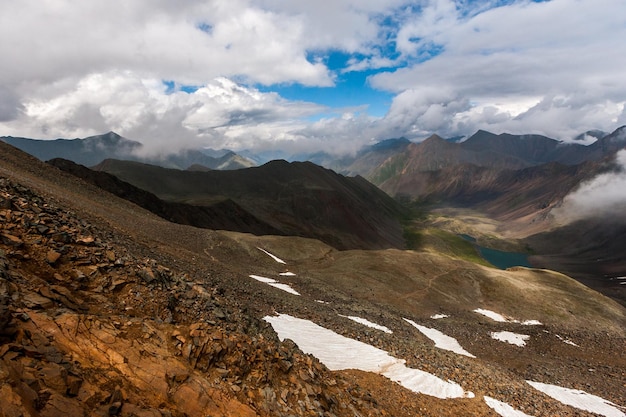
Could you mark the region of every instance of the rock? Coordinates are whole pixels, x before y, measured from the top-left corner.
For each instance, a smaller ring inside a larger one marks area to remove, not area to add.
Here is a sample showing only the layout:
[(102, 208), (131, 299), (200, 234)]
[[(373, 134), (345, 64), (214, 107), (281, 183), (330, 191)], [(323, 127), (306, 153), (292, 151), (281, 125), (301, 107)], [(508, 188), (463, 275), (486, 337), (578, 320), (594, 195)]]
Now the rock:
[(22, 302), (29, 308), (36, 309), (46, 309), (50, 308), (54, 306), (54, 302), (48, 298), (44, 297), (32, 292), (27, 292), (29, 293), (24, 294), (22, 298)]
[(84, 245), (89, 246), (93, 245), (95, 241), (94, 237), (90, 236), (86, 237), (83, 237), (76, 240), (77, 243)]
[(59, 392), (64, 392), (67, 390), (66, 379), (67, 375), (67, 371), (63, 368), (57, 365), (50, 364), (41, 369), (40, 374), (46, 386), (55, 390)]
[(118, 415), (120, 412), (122, 408), (122, 402), (120, 401), (116, 401), (109, 406), (108, 411), (108, 415), (111, 416)]
[(11, 234), (6, 233), (2, 233), (1, 235), (0, 233), (0, 241), (5, 244), (11, 246), (16, 247), (20, 247), (24, 244), (23, 240), (18, 237)]
[(116, 257), (115, 252), (111, 250), (107, 250), (105, 253), (106, 257), (109, 262), (114, 262), (116, 261)]
[(156, 277), (154, 272), (151, 268), (147, 267), (143, 268), (137, 273), (140, 278), (147, 283), (151, 283), (151, 282), (155, 281)]
[(54, 250), (51, 250), (47, 252), (46, 259), (49, 264), (53, 265), (60, 259), (61, 255), (61, 254)]
[(0, 209), (5, 210), (10, 210), (12, 207), (12, 203), (10, 199), (8, 198), (6, 198), (0, 197)]
[(67, 378), (67, 387), (66, 394), (70, 396), (70, 397), (74, 397), (78, 395), (83, 384), (83, 379), (73, 375), (69, 375)]

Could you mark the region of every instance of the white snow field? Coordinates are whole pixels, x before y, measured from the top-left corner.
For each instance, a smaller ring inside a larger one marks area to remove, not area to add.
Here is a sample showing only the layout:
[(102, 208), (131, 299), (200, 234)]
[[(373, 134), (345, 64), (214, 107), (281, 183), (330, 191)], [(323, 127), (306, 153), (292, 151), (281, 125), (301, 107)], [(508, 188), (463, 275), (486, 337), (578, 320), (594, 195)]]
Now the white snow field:
[(431, 319), (435, 319), (435, 320), (439, 319), (448, 318), (449, 316), (450, 315), (442, 314), (437, 314), (430, 316)]
[(277, 263), (286, 264), (286, 262), (274, 255), (264, 249), (257, 247), (257, 249), (258, 249), (266, 254), (275, 260)]
[(455, 353), (473, 358), (475, 358), (475, 356), (465, 350), (458, 342), (455, 338), (446, 335), (438, 330), (422, 326), (409, 319), (404, 318), (404, 320), (419, 330), (423, 334), (435, 343), (435, 347), (445, 350), (451, 351)]
[(393, 333), (390, 329), (385, 326), (377, 324), (366, 319), (356, 316), (347, 316), (339, 314), (339, 316), (350, 319), (351, 320), (364, 325), (368, 327), (380, 330), (386, 333), (391, 334)]
[(517, 323), (524, 325), (542, 325), (541, 321), (535, 320), (526, 320), (522, 322), (518, 320), (503, 316), (502, 314), (497, 313), (490, 310), (482, 309), (476, 309), (472, 311), (480, 314), (489, 318), (497, 322)]
[(493, 311), (484, 309), (476, 309), (472, 311), (487, 317), (497, 322), (508, 322), (508, 319), (506, 318), (502, 315)]
[(296, 274), (292, 272), (289, 271), (285, 272), (279, 273), (280, 276), (296, 276)]
[(593, 395), (583, 391), (532, 381), (525, 381), (538, 390), (562, 403), (579, 409), (609, 417), (626, 417), (625, 413), (619, 409), (617, 405), (600, 397)]
[(267, 316), (263, 319), (270, 323), (278, 335), (280, 340), (291, 339), (298, 345), (301, 350), (316, 357), (331, 370), (354, 369), (378, 373), (412, 391), (444, 399), (449, 398), (474, 398), (474, 393), (465, 390), (458, 384), (451, 381), (446, 381), (431, 374), (420, 370), (406, 367), (403, 360), (390, 356), (387, 352), (364, 343), (345, 337), (318, 325), (308, 320), (301, 319), (285, 314), (280, 314), (276, 316)]
[(271, 278), (268, 278), (256, 275), (249, 275), (249, 277), (261, 282), (265, 283), (271, 286), (282, 290), (285, 291), (294, 295), (298, 295), (299, 296), (300, 294), (290, 286), (288, 284), (284, 284), (277, 281)]
[(507, 331), (502, 331), (500, 332), (491, 332), (491, 336), (493, 339), (512, 344), (517, 346), (522, 347), (526, 345), (526, 341), (531, 337), (528, 335), (519, 334)]
[(486, 404), (502, 417), (534, 417), (515, 409), (508, 404), (487, 396), (484, 396), (484, 400)]

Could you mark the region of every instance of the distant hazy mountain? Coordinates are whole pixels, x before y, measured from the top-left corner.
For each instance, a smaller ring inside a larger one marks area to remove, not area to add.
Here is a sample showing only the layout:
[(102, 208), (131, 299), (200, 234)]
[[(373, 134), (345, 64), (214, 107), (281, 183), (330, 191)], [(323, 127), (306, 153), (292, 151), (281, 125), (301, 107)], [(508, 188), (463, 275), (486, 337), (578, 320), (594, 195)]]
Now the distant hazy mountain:
[(18, 137), (5, 136), (0, 138), (1, 140), (14, 146), (34, 156), (43, 161), (45, 161), (55, 158), (60, 158), (67, 159), (86, 166), (92, 166), (97, 164), (107, 158), (120, 158), (124, 159), (132, 155), (142, 147), (141, 143), (126, 139), (113, 132), (89, 137), (82, 139), (69, 139), (41, 140)]
[(409, 176), (418, 172), (435, 171), (465, 164), (494, 169), (506, 169), (517, 170), (554, 162), (566, 165), (575, 165), (588, 161), (596, 161), (607, 157), (626, 145), (626, 128), (622, 127), (614, 132), (601, 138), (590, 146), (574, 143), (564, 143), (541, 135), (527, 135), (495, 134), (480, 130), (465, 141), (458, 143), (447, 141), (437, 135), (433, 135), (421, 143), (411, 143), (404, 149), (391, 155), (378, 166), (367, 173), (360, 172), (376, 184), (382, 184), (398, 175)]
[(0, 139), (44, 161), (56, 158), (66, 159), (85, 166), (94, 166), (106, 159), (116, 159), (140, 161), (170, 168), (185, 169), (193, 165), (200, 165), (210, 169), (224, 170), (245, 168), (255, 166), (254, 162), (227, 150), (214, 151), (207, 149), (189, 149), (156, 157), (143, 157), (140, 152), (143, 146), (141, 143), (127, 139), (113, 132), (80, 139), (67, 139), (43, 140), (6, 136)]

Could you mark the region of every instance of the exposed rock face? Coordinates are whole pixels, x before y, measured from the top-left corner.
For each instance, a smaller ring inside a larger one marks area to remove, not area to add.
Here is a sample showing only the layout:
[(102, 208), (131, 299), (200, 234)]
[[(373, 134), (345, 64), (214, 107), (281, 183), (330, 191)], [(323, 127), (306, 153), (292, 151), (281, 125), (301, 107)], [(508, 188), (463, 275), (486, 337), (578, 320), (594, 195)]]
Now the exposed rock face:
[(87, 222), (77, 219), (73, 213), (59, 210), (22, 186), (1, 179), (0, 196), (11, 204), (1, 209), (0, 280), (0, 416), (111, 415), (169, 416), (188, 415), (234, 416), (321, 415), (329, 416), (352, 415), (356, 409), (365, 415), (382, 415), (372, 402), (346, 391), (346, 382), (333, 376), (318, 362), (298, 351), (295, 345), (260, 336), (254, 338), (229, 329), (225, 321), (227, 310), (232, 323), (242, 314), (232, 310), (227, 300), (217, 292), (151, 259), (138, 259), (110, 241)]

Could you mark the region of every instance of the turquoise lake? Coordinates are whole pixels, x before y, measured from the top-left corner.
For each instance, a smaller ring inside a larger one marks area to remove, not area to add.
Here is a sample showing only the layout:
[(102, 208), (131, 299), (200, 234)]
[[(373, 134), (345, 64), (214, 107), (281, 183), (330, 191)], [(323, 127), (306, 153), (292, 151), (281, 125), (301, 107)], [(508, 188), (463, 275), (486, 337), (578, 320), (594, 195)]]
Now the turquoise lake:
[(528, 255), (524, 254), (524, 253), (508, 252), (483, 247), (476, 244), (476, 239), (471, 236), (464, 234), (458, 235), (468, 241), (472, 242), (484, 259), (493, 265), (500, 269), (505, 269), (516, 266), (532, 267), (528, 260)]

